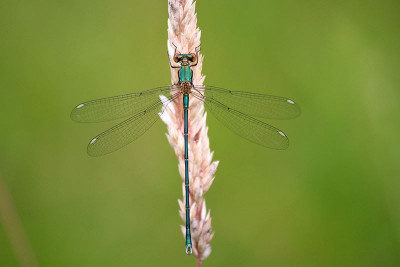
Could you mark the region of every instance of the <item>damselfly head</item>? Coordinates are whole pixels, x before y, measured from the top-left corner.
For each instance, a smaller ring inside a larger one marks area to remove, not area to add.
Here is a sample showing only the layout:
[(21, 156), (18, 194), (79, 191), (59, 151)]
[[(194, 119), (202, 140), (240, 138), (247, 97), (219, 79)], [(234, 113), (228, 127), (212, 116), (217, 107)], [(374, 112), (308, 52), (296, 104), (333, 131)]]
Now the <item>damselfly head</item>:
[(191, 54), (175, 54), (174, 56), (174, 60), (176, 63), (180, 63), (181, 65), (186, 66), (190, 65), (190, 62), (192, 62), (192, 58)]
[(176, 63), (180, 63), (183, 66), (188, 66), (195, 62), (197, 62), (197, 54), (193, 53), (182, 54), (180, 53), (175, 53), (173, 57), (173, 61)]

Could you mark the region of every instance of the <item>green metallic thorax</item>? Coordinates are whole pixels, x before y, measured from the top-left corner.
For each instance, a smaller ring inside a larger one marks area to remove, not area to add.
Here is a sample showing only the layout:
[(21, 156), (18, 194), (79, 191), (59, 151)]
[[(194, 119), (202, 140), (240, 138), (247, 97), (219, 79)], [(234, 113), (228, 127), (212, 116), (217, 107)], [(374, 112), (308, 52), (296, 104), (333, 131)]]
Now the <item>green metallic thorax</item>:
[(181, 66), (181, 68), (179, 70), (179, 83), (187, 82), (192, 83), (193, 72), (192, 71), (190, 67), (191, 66)]

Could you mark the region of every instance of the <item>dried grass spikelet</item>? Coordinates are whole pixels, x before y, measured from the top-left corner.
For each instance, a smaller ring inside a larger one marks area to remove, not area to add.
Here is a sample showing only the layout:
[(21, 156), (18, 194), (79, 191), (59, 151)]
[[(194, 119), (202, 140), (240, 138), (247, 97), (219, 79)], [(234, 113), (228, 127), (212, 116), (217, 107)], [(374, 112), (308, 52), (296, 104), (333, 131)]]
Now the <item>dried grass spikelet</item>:
[[(214, 233), (212, 232), (210, 211), (206, 209), (206, 203), (203, 195), (208, 191), (214, 179), (214, 175), (219, 162), (217, 161), (212, 162), (213, 152), (210, 151), (207, 125), (203, 102), (191, 97), (189, 104), (189, 157), (190, 211), (193, 251), (197, 259), (198, 266), (201, 266), (201, 262), (209, 256), (211, 252), (210, 242), (213, 237)], [(196, 47), (200, 45), (200, 39), (201, 33), (197, 26), (197, 19), (195, 11), (195, 3), (191, 0), (169, 0), (168, 5), (169, 16), (168, 23), (168, 51), (170, 56), (174, 55), (176, 45), (178, 52), (185, 53), (194, 52)], [(184, 154), (184, 137), (183, 133), (184, 123), (182, 97), (179, 97), (177, 100), (167, 106), (161, 117), (168, 127), (167, 139), (174, 150), (179, 162), (179, 170), (183, 183), (182, 187), (184, 196), (185, 192), (184, 179), (185, 175)], [(203, 56), (199, 54), (198, 65), (193, 68), (193, 83), (196, 85), (202, 85), (205, 77), (201, 73), (202, 68)], [(182, 219), (185, 223), (185, 210), (184, 198), (178, 200), (180, 208), (179, 212)], [(172, 84), (178, 84), (178, 79), (177, 69), (171, 69), (171, 77)], [(181, 225), (182, 232), (185, 236), (185, 226)]]

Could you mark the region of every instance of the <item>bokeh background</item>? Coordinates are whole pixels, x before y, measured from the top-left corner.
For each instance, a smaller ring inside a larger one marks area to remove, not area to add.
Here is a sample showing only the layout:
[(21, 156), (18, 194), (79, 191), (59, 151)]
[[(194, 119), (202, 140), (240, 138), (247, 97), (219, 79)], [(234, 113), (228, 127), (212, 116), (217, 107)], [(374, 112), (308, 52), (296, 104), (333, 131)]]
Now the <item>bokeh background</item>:
[[(197, 4), (198, 24), (202, 31), (202, 52), (205, 56), (204, 69), (206, 83), (227, 88), (292, 97), (302, 106), (302, 116), (292, 121), (267, 121), (287, 132), (292, 142), (287, 151), (273, 151), (250, 143), (232, 133), (210, 115), (208, 121), (211, 147), (220, 163), (213, 186), (205, 198), (212, 213), (215, 236), (212, 242), (213, 251), (203, 266), (400, 266), (400, 144), (400, 74), (400, 1), (317, 1), (199, 0)], [(170, 83), (170, 75), (166, 53), (167, 35), (167, 0), (65, 1), (36, 0), (2, 0), (0, 7), (0, 167), (3, 197), (7, 191), (13, 204), (3, 202), (2, 207), (15, 207), (29, 243), (40, 266), (195, 266), (195, 259), (185, 255), (177, 201), (182, 193), (176, 158), (165, 137), (166, 127), (160, 122), (134, 143), (112, 154), (99, 158), (90, 158), (86, 153), (86, 145), (91, 138), (114, 124), (77, 124), (70, 120), (69, 113), (76, 104), (86, 100), (138, 91)], [(14, 217), (4, 211), (0, 227), (0, 266), (19, 266), (14, 246), (4, 222)]]

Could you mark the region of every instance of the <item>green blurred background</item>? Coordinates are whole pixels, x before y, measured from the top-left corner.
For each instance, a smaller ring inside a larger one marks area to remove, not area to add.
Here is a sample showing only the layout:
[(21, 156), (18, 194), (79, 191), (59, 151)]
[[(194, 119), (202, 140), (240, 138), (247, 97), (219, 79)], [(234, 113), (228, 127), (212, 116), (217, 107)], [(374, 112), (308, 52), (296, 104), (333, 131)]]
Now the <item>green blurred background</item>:
[[(396, 1), (319, 1), (199, 0), (197, 4), (198, 24), (202, 31), (202, 52), (205, 56), (204, 69), (206, 83), (227, 88), (292, 97), (301, 105), (303, 114), (297, 120), (268, 122), (286, 131), (292, 141), (287, 151), (276, 151), (257, 146), (233, 134), (210, 115), (208, 121), (211, 147), (220, 163), (213, 186), (205, 198), (212, 213), (215, 236), (212, 242), (213, 251), (203, 266), (400, 266), (400, 147), (399, 143), (400, 81), (400, 3)], [(73, 123), (68, 115), (76, 104), (86, 100), (132, 92), (169, 84), (170, 75), (166, 53), (167, 33), (167, 0), (129, 1), (80, 0), (52, 1), (2, 0), (0, 7), (0, 171), (40, 266), (195, 266), (195, 259), (185, 255), (177, 201), (182, 193), (176, 158), (165, 137), (166, 127), (160, 122), (134, 143), (115, 153), (99, 158), (90, 158), (86, 153), (86, 145), (93, 136), (113, 125), (112, 123), (89, 125)], [(18, 266), (17, 261), (4, 226), (0, 221), (0, 266)]]

